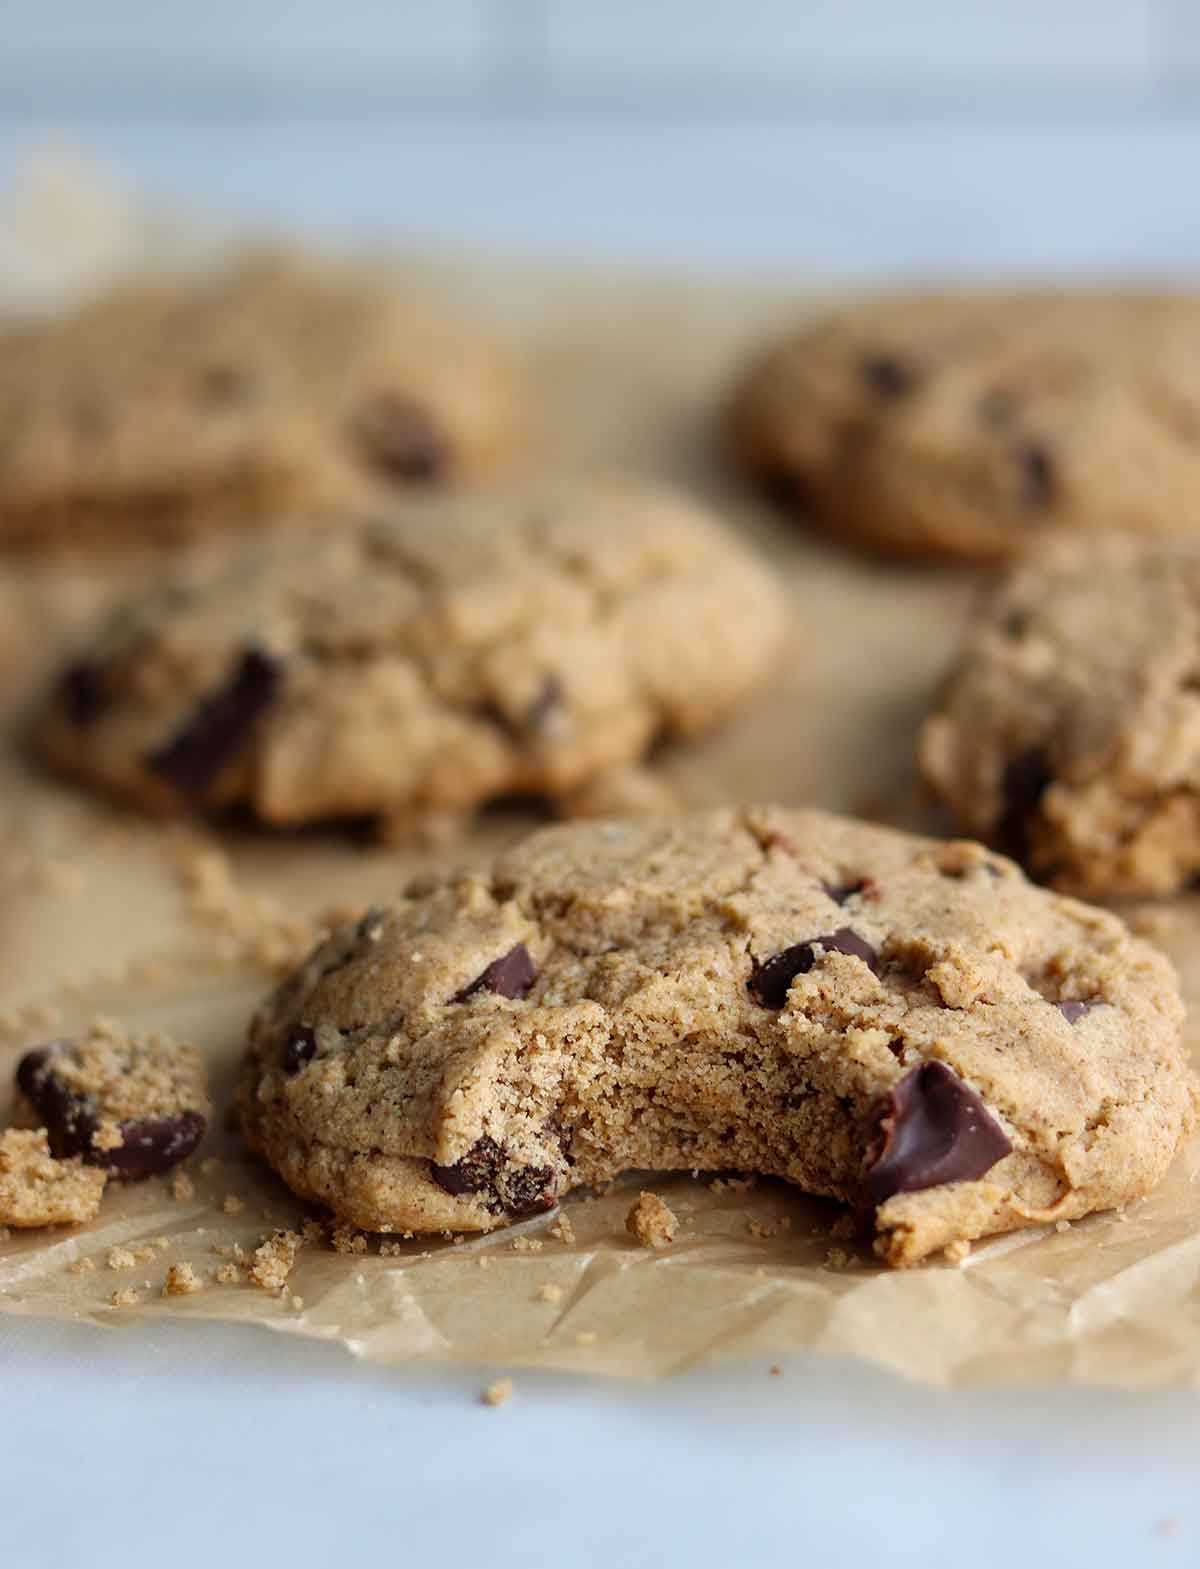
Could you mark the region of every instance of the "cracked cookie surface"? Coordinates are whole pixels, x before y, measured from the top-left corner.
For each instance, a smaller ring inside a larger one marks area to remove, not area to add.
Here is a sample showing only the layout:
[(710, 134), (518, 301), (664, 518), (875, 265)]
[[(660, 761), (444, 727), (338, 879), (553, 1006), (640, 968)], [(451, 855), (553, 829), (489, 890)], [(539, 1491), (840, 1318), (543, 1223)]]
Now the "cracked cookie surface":
[(868, 300), (806, 325), (772, 345), (746, 373), (730, 409), (729, 434), (738, 460), (794, 511), (844, 538), (889, 554), (991, 560), (1021, 556), (1056, 532), (1120, 528), (1151, 535), (1185, 533), (1200, 480), (1200, 297), (1067, 291), (1060, 293), (929, 295)]
[(563, 802), (644, 754), (659, 738), (700, 734), (733, 712), (762, 680), (776, 651), (784, 622), (780, 593), (767, 569), (693, 503), (649, 487), (589, 485), (536, 494), (477, 496), (407, 506), (360, 523), (263, 535), (201, 554), (150, 594), (117, 610), (90, 651), (63, 674), (41, 729), (44, 746), (60, 764), (154, 810), (246, 808), (267, 824), (369, 818), (397, 833), (431, 815), (465, 813), (488, 800), (517, 793)]
[(1151, 1188), (1193, 1123), (1193, 1080), (1180, 1046), (1182, 1007), (1171, 965), (1110, 914), (1033, 887), (1013, 864), (973, 844), (933, 842), (816, 812), (765, 808), (547, 828), (496, 859), (488, 875), (432, 879), (332, 934), (268, 1001), (253, 1022), (237, 1100), (244, 1134), (295, 1190), (366, 1230), (485, 1230), (547, 1207), (576, 1185), (603, 1183), (626, 1169), (750, 1171), (786, 1178), (803, 1189), (873, 1211), (878, 1253), (892, 1264), (910, 1264), (950, 1243), (1119, 1204)]
[(217, 525), (274, 522), (381, 491), (490, 474), (520, 445), (522, 395), (514, 369), (481, 330), (449, 322), (369, 268), (268, 254), (253, 256), (214, 277), (128, 285), (64, 320), (10, 331), (0, 340), (0, 540), (30, 545), (175, 538)]
[(1195, 538), (1150, 541), (1112, 535), (1095, 541), (1062, 542), (1012, 573), (973, 628), (920, 739), (923, 774), (966, 829), (1023, 861), (1039, 879), (1089, 894), (1172, 893), (1200, 873), (1200, 545)]

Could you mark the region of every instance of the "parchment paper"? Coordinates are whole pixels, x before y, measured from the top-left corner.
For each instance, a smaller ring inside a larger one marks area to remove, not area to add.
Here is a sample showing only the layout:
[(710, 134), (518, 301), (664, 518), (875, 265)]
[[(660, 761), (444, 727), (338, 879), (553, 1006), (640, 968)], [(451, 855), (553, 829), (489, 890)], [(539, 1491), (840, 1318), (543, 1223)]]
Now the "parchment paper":
[[(308, 1212), (246, 1154), (220, 1118), (189, 1170), (194, 1192), (177, 1199), (168, 1180), (109, 1190), (99, 1220), (87, 1227), (21, 1235), (0, 1243), (0, 1310), (133, 1326), (155, 1313), (251, 1320), (284, 1332), (338, 1340), (367, 1359), (477, 1361), (652, 1377), (714, 1360), (808, 1349), (861, 1356), (913, 1378), (951, 1385), (1055, 1379), (1141, 1386), (1200, 1382), (1200, 1146), (1192, 1144), (1154, 1195), (1123, 1213), (977, 1245), (965, 1263), (889, 1273), (836, 1232), (837, 1211), (771, 1182), (714, 1191), (708, 1179), (638, 1177), (601, 1197), (572, 1197), (553, 1215), (485, 1239), (402, 1242), (399, 1257), (339, 1253), (320, 1241), (302, 1248), (283, 1295), (210, 1278), (235, 1244), (249, 1252), (277, 1227), (296, 1227)], [(795, 602), (796, 636), (770, 693), (719, 736), (661, 762), (683, 803), (762, 799), (819, 804), (920, 828), (940, 826), (919, 804), (911, 766), (915, 728), (982, 585), (971, 574), (881, 566), (818, 542), (763, 509), (723, 472), (710, 447), (712, 413), (732, 367), (765, 322), (802, 306), (751, 284), (554, 275), (533, 267), (405, 264), (507, 330), (525, 346), (543, 415), (543, 450), (558, 467), (617, 466), (671, 478), (704, 494), (773, 559)], [(491, 815), (465, 840), (435, 851), (379, 851), (327, 836), (233, 836), (148, 824), (39, 773), (22, 750), (23, 716), (53, 662), (103, 595), (156, 565), (127, 556), (101, 565), (0, 563), (0, 684), (6, 694), (0, 770), (0, 1073), (6, 1087), (20, 1049), (100, 1015), (194, 1039), (212, 1053), (218, 1102), (223, 1104), (249, 1013), (280, 965), (324, 912), (386, 896), (426, 860), (449, 857), (463, 865), (533, 825), (528, 817)], [(0, 255), (36, 258), (46, 223), (73, 260), (57, 281), (58, 298), (154, 254), (187, 252), (184, 225), (148, 224), (133, 204), (58, 166), (35, 181), (0, 233)], [(1192, 1004), (1200, 1002), (1200, 903), (1190, 898), (1124, 912), (1177, 960)], [(676, 1243), (654, 1254), (625, 1235), (623, 1219), (640, 1185), (662, 1194), (682, 1221)], [(191, 1262), (205, 1289), (184, 1297), (160, 1295), (168, 1264)], [(107, 1267), (113, 1246), (144, 1251), (132, 1270)], [(14, 268), (13, 302), (25, 306), (31, 294)], [(137, 1306), (112, 1307), (113, 1292), (137, 1290)]]

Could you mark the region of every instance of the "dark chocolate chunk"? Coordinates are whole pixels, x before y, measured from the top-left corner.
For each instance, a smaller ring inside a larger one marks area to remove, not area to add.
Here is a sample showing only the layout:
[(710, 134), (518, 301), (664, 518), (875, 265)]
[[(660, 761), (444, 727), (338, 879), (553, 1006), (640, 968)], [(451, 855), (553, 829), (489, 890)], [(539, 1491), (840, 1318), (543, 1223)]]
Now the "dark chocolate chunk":
[(76, 727), (83, 728), (95, 722), (108, 705), (109, 698), (103, 670), (93, 663), (83, 660), (72, 664), (61, 675), (58, 685), (58, 696), (67, 717)]
[(927, 1061), (904, 1076), (887, 1095), (878, 1115), (879, 1142), (864, 1176), (870, 1201), (879, 1206), (896, 1193), (917, 1191), (945, 1184), (980, 1178), (1013, 1149), (1010, 1141), (977, 1094), (941, 1061)]
[(1003, 628), (1006, 635), (1015, 639), (1022, 637), (1028, 629), (1031, 618), (1029, 612), (1022, 610), (1012, 610), (1004, 619)]
[(435, 1182), (451, 1195), (469, 1195), (477, 1197), (490, 1209), (515, 1216), (534, 1213), (551, 1208), (554, 1202), (553, 1174), (550, 1168), (519, 1167), (506, 1170), (504, 1153), (493, 1139), (485, 1135), (457, 1162), (446, 1167), (431, 1162), (431, 1174)]
[(1021, 506), (1027, 510), (1043, 510), (1053, 502), (1056, 488), (1056, 471), (1054, 461), (1046, 447), (1038, 442), (1031, 441), (1020, 444), (1014, 451), (1013, 456), (1018, 476), (1018, 495)]
[(844, 884), (833, 884), (826, 882), (821, 883), (823, 890), (829, 898), (840, 905), (844, 904), (849, 898), (863, 891), (868, 885), (869, 880), (864, 878), (853, 882)]
[(1041, 748), (1032, 748), (1011, 759), (1005, 768), (1002, 783), (1003, 811), (995, 829), (995, 842), (1001, 850), (1018, 860), (1026, 860), (1030, 847), (1030, 822), (1046, 790), (1054, 780), (1046, 753)]
[(286, 1074), (293, 1075), (314, 1058), (316, 1050), (316, 1034), (312, 1027), (305, 1025), (298, 1025), (291, 1030), (285, 1045), (283, 1059), (283, 1067)]
[(449, 466), (449, 455), (444, 441), (430, 415), (411, 400), (386, 392), (377, 396), (360, 408), (353, 424), (353, 435), (357, 445), (370, 465), (388, 478), (406, 481), (431, 482), (443, 477)]
[(148, 766), (187, 796), (202, 797), (229, 764), (233, 762), (247, 745), (259, 720), (275, 700), (282, 682), (282, 670), (278, 661), (260, 649), (253, 648), (244, 652), (230, 681), (203, 701), (171, 740), (147, 759)]
[(109, 1149), (94, 1148), (93, 1140), (102, 1120), (92, 1098), (77, 1093), (55, 1069), (55, 1062), (70, 1052), (69, 1042), (53, 1042), (27, 1053), (17, 1065), (17, 1085), (46, 1127), (50, 1150), (60, 1160), (80, 1155), (85, 1163), (106, 1169), (118, 1180), (135, 1181), (162, 1174), (187, 1157), (198, 1146), (207, 1128), (206, 1118), (198, 1112), (186, 1111), (171, 1116), (127, 1119), (117, 1124), (123, 1140), (120, 1146)]
[(482, 991), (511, 999), (522, 997), (529, 991), (537, 977), (537, 971), (525, 945), (519, 942), (514, 948), (488, 965), (476, 979), (454, 996), (453, 1002), (463, 1002)]
[(893, 399), (905, 396), (914, 390), (920, 378), (917, 368), (910, 362), (893, 353), (881, 353), (867, 356), (860, 363), (859, 370), (863, 380), (873, 393), (884, 399)]
[(1064, 1000), (1056, 1003), (1055, 1005), (1069, 1024), (1075, 1024), (1098, 1004), (1092, 1000)]
[(747, 984), (754, 997), (762, 1006), (777, 1009), (784, 1007), (791, 983), (798, 975), (808, 973), (816, 961), (816, 945), (827, 951), (834, 951), (860, 958), (874, 973), (878, 973), (878, 955), (873, 946), (846, 927), (835, 932), (815, 937), (782, 951), (757, 968)]

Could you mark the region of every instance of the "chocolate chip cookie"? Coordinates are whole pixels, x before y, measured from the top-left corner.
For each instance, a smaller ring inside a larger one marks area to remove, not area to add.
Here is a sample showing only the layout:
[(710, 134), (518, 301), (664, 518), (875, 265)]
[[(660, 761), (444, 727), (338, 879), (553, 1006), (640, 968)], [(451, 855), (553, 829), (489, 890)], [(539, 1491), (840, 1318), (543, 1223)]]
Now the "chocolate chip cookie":
[(1162, 541), (1112, 536), (1059, 543), (1012, 573), (976, 622), (920, 739), (923, 773), (964, 827), (1022, 860), (1040, 880), (1092, 894), (1171, 892), (1200, 873), (1200, 536)]
[(761, 681), (780, 643), (781, 597), (768, 571), (694, 504), (648, 487), (593, 485), (411, 505), (355, 524), (256, 535), (188, 562), (159, 589), (118, 610), (89, 652), (62, 674), (43, 727), (44, 745), (61, 764), (154, 810), (245, 808), (272, 825), (366, 817), (401, 835), (432, 815), (463, 813), (490, 799), (520, 793), (566, 803), (605, 773), (638, 758), (659, 738), (702, 733), (735, 711)]
[(1055, 532), (1120, 528), (1155, 536), (1188, 531), (1200, 482), (1200, 297), (1049, 291), (1040, 293), (933, 295), (867, 300), (804, 326), (770, 347), (749, 369), (733, 401), (728, 427), (737, 459), (792, 510), (847, 540), (894, 555), (996, 560), (1021, 556)]
[(129, 285), (62, 321), (7, 333), (0, 341), (0, 541), (40, 544), (180, 536), (222, 522), (259, 523), (297, 518), (316, 507), (402, 486), (426, 486), (491, 472), (506, 462), (519, 442), (522, 395), (513, 368), (481, 331), (442, 319), (375, 271), (272, 254), (258, 255), (207, 279)]
[(783, 1177), (807, 1191), (856, 1205), (873, 1218), (878, 1254), (891, 1264), (910, 1264), (950, 1244), (1116, 1205), (1145, 1192), (1160, 1178), (1193, 1121), (1194, 1082), (1180, 1046), (1182, 1007), (1171, 965), (1110, 914), (1033, 887), (1015, 865), (971, 843), (938, 843), (816, 812), (766, 808), (550, 827), (497, 858), (487, 875), (432, 879), (334, 932), (267, 1002), (253, 1022), (238, 1097), (243, 1133), (295, 1190), (367, 1230), (485, 1230), (548, 1208), (576, 1185), (604, 1183), (625, 1169), (748, 1171)]
[(168, 1041), (162, 1037), (131, 1036), (115, 1029), (99, 1027), (79, 1038), (49, 1042), (24, 1054), (17, 1068), (17, 1121), (43, 1131), (53, 1157), (63, 1162), (76, 1157), (116, 1179), (135, 1182), (165, 1172), (191, 1154), (203, 1138), (211, 1111), (204, 1058), (196, 1048)]

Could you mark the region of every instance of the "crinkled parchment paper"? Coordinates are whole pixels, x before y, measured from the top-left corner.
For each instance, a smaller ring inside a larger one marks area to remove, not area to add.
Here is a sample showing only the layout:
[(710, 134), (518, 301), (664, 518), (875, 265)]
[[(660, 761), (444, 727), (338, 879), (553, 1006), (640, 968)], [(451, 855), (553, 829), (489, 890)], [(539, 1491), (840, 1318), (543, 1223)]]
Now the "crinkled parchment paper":
[[(722, 1358), (810, 1349), (859, 1355), (915, 1378), (955, 1385), (1055, 1378), (1132, 1386), (1200, 1381), (1200, 1147), (1186, 1151), (1158, 1192), (1125, 1213), (979, 1245), (965, 1263), (889, 1273), (832, 1230), (836, 1212), (776, 1183), (714, 1190), (706, 1178), (643, 1178), (680, 1216), (676, 1243), (654, 1254), (627, 1237), (623, 1220), (639, 1184), (568, 1200), (561, 1212), (486, 1239), (403, 1241), (396, 1256), (339, 1252), (316, 1240), (301, 1250), (283, 1295), (211, 1278), (236, 1244), (248, 1253), (275, 1228), (300, 1224), (305, 1211), (246, 1154), (219, 1117), (178, 1198), (168, 1180), (110, 1191), (93, 1226), (19, 1235), (0, 1244), (0, 1310), (118, 1324), (160, 1313), (256, 1321), (285, 1332), (339, 1340), (365, 1358), (479, 1361), (652, 1376)], [(808, 801), (920, 827), (911, 760), (914, 729), (980, 588), (977, 577), (867, 563), (818, 543), (768, 515), (723, 475), (706, 442), (713, 405), (738, 354), (783, 302), (746, 287), (558, 276), (504, 267), (439, 269), (408, 264), (525, 343), (544, 414), (545, 448), (559, 465), (615, 464), (670, 477), (704, 492), (773, 559), (795, 602), (796, 634), (771, 692), (720, 736), (662, 762), (682, 801)], [(101, 1014), (194, 1039), (211, 1052), (219, 1100), (224, 1102), (248, 1015), (310, 917), (386, 895), (433, 855), (466, 863), (531, 825), (515, 816), (490, 817), (466, 841), (432, 852), (374, 850), (328, 837), (225, 836), (146, 824), (39, 774), (21, 750), (22, 717), (51, 661), (114, 582), (155, 568), (127, 557), (101, 567), (0, 564), (0, 688), (6, 695), (0, 763), (0, 1074), (6, 1086), (20, 1048)], [(16, 305), (38, 305), (166, 248), (177, 260), (181, 233), (60, 169), (34, 183), (0, 230)], [(1200, 1001), (1200, 912), (1192, 898), (1129, 912), (1178, 962), (1193, 1002)], [(189, 1261), (206, 1286), (189, 1296), (160, 1295), (168, 1264)], [(144, 1252), (131, 1269), (108, 1267), (112, 1247)], [(21, 291), (23, 258), (40, 267), (36, 290)], [(59, 278), (46, 274), (46, 256), (70, 256)], [(136, 1290), (136, 1306), (112, 1307), (113, 1292)]]

